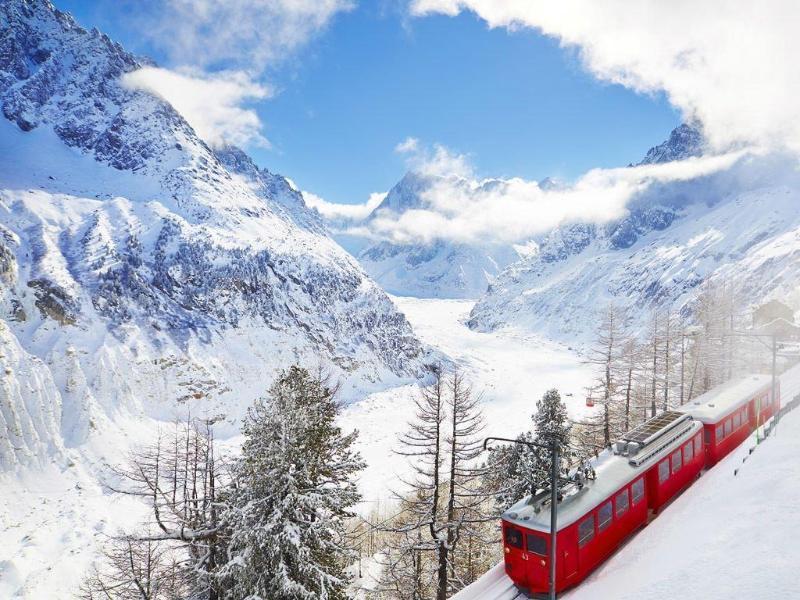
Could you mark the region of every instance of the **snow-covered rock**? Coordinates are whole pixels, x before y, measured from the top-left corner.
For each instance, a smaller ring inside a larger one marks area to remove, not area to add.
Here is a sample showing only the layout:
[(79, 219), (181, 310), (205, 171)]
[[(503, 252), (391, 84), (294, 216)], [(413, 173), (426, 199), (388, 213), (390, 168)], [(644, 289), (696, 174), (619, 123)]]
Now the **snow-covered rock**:
[(232, 425), (252, 398), (267, 387), (275, 371), (295, 361), (323, 365), (352, 388), (418, 376), (425, 351), (392, 301), (326, 233), (323, 225), (285, 178), (255, 166), (245, 153), (235, 148), (211, 149), (170, 105), (152, 94), (127, 88), (120, 78), (146, 64), (96, 30), (86, 31), (46, 0), (13, 0), (0, 4), (0, 184), (0, 362), (13, 373), (0, 388), (0, 468), (14, 468), (66, 446), (81, 444), (105, 420), (122, 410), (165, 418), (192, 407), (193, 414), (222, 414)]
[[(743, 159), (726, 171), (692, 180), (653, 186), (630, 203), (628, 217), (606, 225), (573, 224), (554, 229), (541, 240), (538, 251), (520, 259), (501, 273), (473, 309), (469, 322), (472, 328), (485, 331), (511, 324), (542, 330), (557, 335), (587, 333), (591, 328), (597, 307), (609, 301), (630, 306), (642, 318), (654, 307), (670, 305), (673, 310), (689, 309), (702, 283), (709, 280), (733, 281), (755, 302), (777, 295), (796, 300), (800, 263), (800, 185), (793, 160), (782, 157), (752, 157)], [(651, 150), (643, 162), (688, 158), (701, 148), (692, 131), (684, 126), (675, 131), (668, 142)]]
[[(488, 243), (484, 244), (461, 243), (443, 239), (434, 239), (427, 243), (396, 243), (388, 241), (378, 241), (358, 253), (358, 259), (366, 271), (390, 293), (416, 297), (461, 298), (474, 298), (485, 292), (487, 286), (503, 268), (519, 258), (519, 254), (511, 244)], [(426, 193), (445, 179), (441, 176), (409, 172), (394, 186), (369, 218), (375, 218), (381, 215), (401, 215), (407, 211), (427, 207)], [(456, 176), (449, 176), (445, 186), (450, 194), (473, 194), (472, 182)], [(491, 180), (481, 185), (495, 185), (502, 182)]]

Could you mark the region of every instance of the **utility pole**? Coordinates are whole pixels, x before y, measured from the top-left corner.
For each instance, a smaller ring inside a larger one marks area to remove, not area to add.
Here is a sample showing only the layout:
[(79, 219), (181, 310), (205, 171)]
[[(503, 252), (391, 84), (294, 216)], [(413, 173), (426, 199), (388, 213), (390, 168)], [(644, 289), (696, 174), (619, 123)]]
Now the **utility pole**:
[(493, 440), (539, 448), (548, 449), (551, 454), (551, 494), (549, 559), (549, 600), (557, 600), (556, 585), (557, 531), (558, 505), (559, 449), (557, 439), (552, 439), (549, 444), (530, 442), (515, 439), (496, 437), (489, 437), (484, 440), (483, 448), (485, 452), (488, 448), (488, 443)]
[(550, 528), (551, 536), (550, 559), (550, 600), (556, 600), (556, 568), (557, 546), (557, 515), (558, 493), (558, 474), (559, 468), (558, 461), (559, 455), (557, 443), (554, 438), (551, 442), (551, 521)]

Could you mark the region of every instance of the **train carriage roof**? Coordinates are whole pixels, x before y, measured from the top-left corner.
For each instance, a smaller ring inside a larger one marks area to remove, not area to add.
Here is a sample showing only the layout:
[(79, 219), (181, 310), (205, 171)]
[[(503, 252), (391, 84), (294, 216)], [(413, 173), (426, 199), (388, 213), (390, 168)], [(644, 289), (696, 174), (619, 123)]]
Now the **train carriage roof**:
[[(592, 463), (597, 478), (588, 481), (581, 487), (576, 486), (565, 491), (563, 499), (558, 503), (558, 520), (557, 527), (559, 531), (573, 524), (601, 504), (619, 490), (644, 474), (653, 466), (699, 432), (702, 428), (702, 424), (676, 412), (667, 412), (652, 419), (623, 436), (623, 441), (617, 444), (635, 443), (641, 448), (632, 456), (605, 449)], [(550, 533), (550, 511), (549, 494), (541, 494), (534, 497), (529, 496), (514, 505), (503, 514), (503, 520), (524, 528)]]
[(769, 391), (771, 386), (771, 377), (767, 375), (753, 375), (736, 379), (716, 387), (675, 410), (690, 415), (695, 419), (707, 424), (717, 423), (761, 393)]

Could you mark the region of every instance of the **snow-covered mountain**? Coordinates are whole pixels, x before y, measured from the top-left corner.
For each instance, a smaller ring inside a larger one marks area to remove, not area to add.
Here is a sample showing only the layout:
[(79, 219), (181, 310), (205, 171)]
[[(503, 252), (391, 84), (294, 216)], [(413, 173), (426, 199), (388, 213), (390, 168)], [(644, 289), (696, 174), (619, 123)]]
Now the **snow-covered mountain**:
[[(473, 329), (487, 331), (511, 324), (529, 327), (559, 335), (588, 333), (597, 308), (609, 301), (632, 306), (635, 312), (644, 317), (652, 307), (669, 305), (676, 310), (691, 304), (700, 285), (707, 280), (734, 281), (756, 303), (777, 294), (797, 303), (800, 273), (800, 184), (792, 157), (745, 157), (725, 171), (696, 179), (653, 186), (629, 204), (629, 215), (608, 225), (574, 224), (557, 228), (544, 237), (537, 251), (503, 270), (474, 308), (468, 322)], [(674, 131), (667, 142), (650, 150), (642, 163), (665, 162), (697, 155), (703, 146), (698, 133), (684, 125)]]
[[(520, 254), (510, 245), (493, 243), (469, 244), (437, 239), (426, 243), (397, 243), (382, 241), (372, 244), (358, 254), (358, 259), (366, 271), (389, 292), (406, 296), (450, 298), (474, 298), (486, 291), (488, 285), (502, 269), (519, 258)], [(457, 176), (443, 176), (408, 172), (389, 192), (383, 201), (373, 212), (370, 219), (383, 215), (401, 215), (407, 211), (427, 207), (426, 193), (446, 180), (448, 193), (466, 195), (475, 192), (471, 188), (472, 182)], [(487, 186), (503, 184), (499, 181), (490, 180), (480, 185)]]
[(46, 0), (9, 0), (0, 4), (0, 182), (0, 402), (0, 470), (45, 462), (69, 446), (78, 446), (121, 412), (170, 418), (181, 406), (195, 414), (223, 415), (235, 432), (235, 421), (245, 406), (268, 386), (275, 371), (295, 361), (323, 365), (354, 387), (418, 375), (424, 351), (405, 319), (388, 297), (327, 234), (318, 217), (286, 179), (257, 167), (241, 149), (211, 149), (170, 105), (154, 95), (126, 87), (120, 78), (146, 64), (95, 29), (88, 32)]

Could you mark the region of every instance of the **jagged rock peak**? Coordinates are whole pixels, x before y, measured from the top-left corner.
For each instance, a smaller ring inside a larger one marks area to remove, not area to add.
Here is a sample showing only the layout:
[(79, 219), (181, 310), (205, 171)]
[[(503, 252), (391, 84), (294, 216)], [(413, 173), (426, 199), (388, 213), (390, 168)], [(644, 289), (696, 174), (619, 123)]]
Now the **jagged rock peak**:
[(672, 130), (668, 139), (662, 143), (649, 149), (639, 165), (664, 163), (701, 155), (704, 148), (704, 139), (699, 126), (685, 123)]

